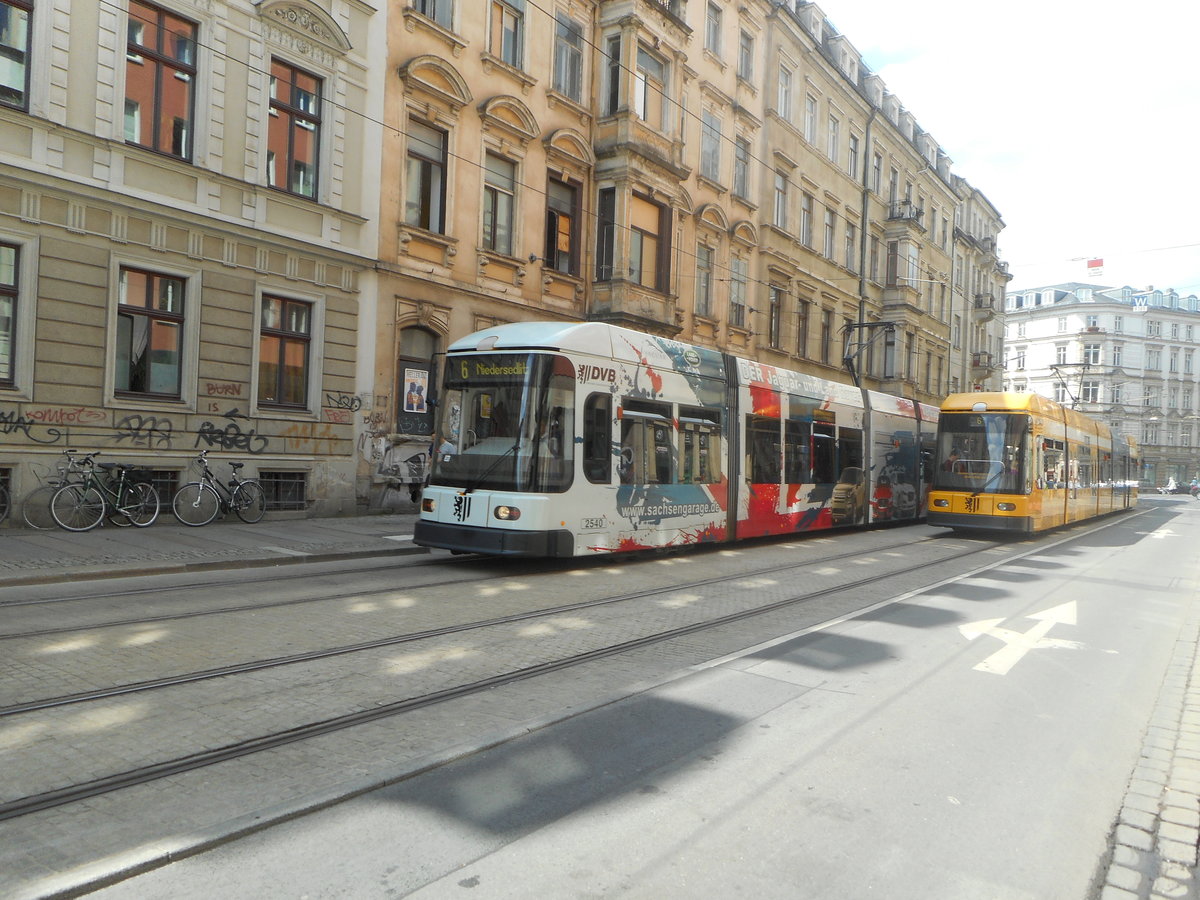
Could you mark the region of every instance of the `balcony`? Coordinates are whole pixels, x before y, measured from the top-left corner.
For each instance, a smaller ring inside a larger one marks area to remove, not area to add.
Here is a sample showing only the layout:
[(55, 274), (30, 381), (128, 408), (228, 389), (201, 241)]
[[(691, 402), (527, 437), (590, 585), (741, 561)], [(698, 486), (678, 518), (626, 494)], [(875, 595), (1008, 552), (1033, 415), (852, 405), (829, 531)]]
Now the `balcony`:
[(998, 367), (991, 352), (973, 352), (971, 356), (971, 369), (986, 372), (995, 371)]
[(974, 297), (973, 308), (975, 315), (977, 321), (985, 322), (990, 320), (995, 316), (996, 300), (994, 295), (990, 293), (977, 293)]

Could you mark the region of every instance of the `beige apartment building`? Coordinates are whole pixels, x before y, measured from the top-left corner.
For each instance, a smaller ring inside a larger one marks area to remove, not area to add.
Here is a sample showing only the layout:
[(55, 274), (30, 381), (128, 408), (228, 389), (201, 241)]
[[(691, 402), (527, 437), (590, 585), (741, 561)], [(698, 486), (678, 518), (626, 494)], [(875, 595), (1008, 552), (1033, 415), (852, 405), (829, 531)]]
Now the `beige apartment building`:
[(950, 159), (814, 3), (756, 0), (569, 0), (535, 5), (516, 0), (407, 0), (390, 20), (381, 195), (378, 322), (375, 332), (373, 402), (362, 442), (368, 494), (415, 476), (432, 432), (432, 408), (417, 401), (436, 389), (438, 357), (450, 341), (493, 323), (547, 318), (607, 321), (934, 403), (950, 390), (998, 387), (1002, 324), (997, 314), (1007, 277), (994, 243), (1004, 222), (982, 194), (952, 172)]
[(164, 494), (175, 488), (200, 448), (265, 479), (274, 508), (326, 514), (390, 506), (416, 491), (424, 478), (441, 355), (452, 341), (493, 323), (540, 319), (603, 320), (934, 404), (949, 390), (993, 386), (987, 354), (999, 354), (1003, 318), (981, 298), (1002, 296), (1007, 276), (994, 245), (1004, 222), (984, 196), (952, 172), (948, 156), (814, 4), (792, 0), (244, 0), (0, 1), (0, 364), (0, 474), (22, 495), (71, 447), (148, 465)]
[(0, 474), (19, 498), (52, 473), (67, 448), (148, 467), (166, 503), (201, 449), (209, 451), (218, 475), (228, 476), (228, 461), (239, 461), (267, 487), (269, 508), (322, 513), (353, 511), (357, 417), (356, 366), (361, 298), (373, 275), (376, 235), (379, 93), (371, 85), (383, 62), (383, 3), (345, 0), (319, 4), (295, 0), (118, 0), (0, 0), (0, 341)]

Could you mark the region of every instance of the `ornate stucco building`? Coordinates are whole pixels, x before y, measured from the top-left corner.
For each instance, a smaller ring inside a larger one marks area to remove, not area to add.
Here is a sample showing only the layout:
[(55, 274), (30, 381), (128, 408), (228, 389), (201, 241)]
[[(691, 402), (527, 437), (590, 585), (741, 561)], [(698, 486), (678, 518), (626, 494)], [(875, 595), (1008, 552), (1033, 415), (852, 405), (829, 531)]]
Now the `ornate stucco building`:
[(565, 0), (546, 6), (503, 0), (476, 3), (412, 0), (396, 9), (389, 25), (377, 325), (372, 335), (373, 383), (359, 386), (372, 394), (360, 495), (408, 473), (428, 438), (432, 413), (408, 402), (412, 384), (436, 387), (437, 356), (452, 339), (493, 323), (540, 318), (604, 320), (935, 403), (948, 391), (999, 387), (1005, 267), (996, 254), (1001, 215), (978, 190), (953, 173), (947, 155), (813, 3), (715, 0)]
[(358, 0), (320, 5), (271, 0), (94, 3), (77, 0), (0, 0), (0, 310), (0, 471), (18, 497), (51, 472), (67, 447), (146, 465), (167, 500), (199, 450), (248, 463), (244, 472), (261, 476), (273, 508), (333, 513), (354, 510), (357, 345), (360, 298), (370, 288), (377, 244), (380, 91), (373, 76), (383, 65), (382, 5)]
[(1006, 390), (1038, 392), (1097, 418), (1139, 442), (1143, 456), (1142, 483), (1148, 486), (1163, 485), (1171, 478), (1185, 484), (1200, 472), (1200, 315), (1200, 298), (1170, 290), (1115, 288), (1072, 282), (1011, 291), (1005, 299), (1007, 325), (1005, 375)]
[(1004, 222), (985, 196), (953, 172), (948, 156), (813, 3), (776, 0), (284, 0), (0, 0), (0, 423), (0, 477), (23, 495), (69, 446), (145, 464), (167, 495), (201, 448), (220, 460), (244, 460), (268, 485), (273, 508), (328, 515), (396, 502), (423, 476), (440, 356), (450, 341), (496, 322), (541, 319), (606, 320), (935, 404), (947, 391), (998, 386), (1003, 311), (996, 308), (1008, 277), (995, 245)]

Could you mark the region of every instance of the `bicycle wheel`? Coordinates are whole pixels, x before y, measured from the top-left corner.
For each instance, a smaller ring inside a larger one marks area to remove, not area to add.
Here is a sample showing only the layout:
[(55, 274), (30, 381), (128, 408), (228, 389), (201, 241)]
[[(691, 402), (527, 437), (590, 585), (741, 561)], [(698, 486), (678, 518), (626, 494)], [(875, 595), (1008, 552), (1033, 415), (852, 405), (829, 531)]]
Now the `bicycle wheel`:
[(130, 523), (137, 527), (146, 527), (154, 523), (159, 513), (159, 498), (156, 490), (151, 484), (143, 482), (127, 484), (122, 498), (123, 502), (122, 510), (126, 515)]
[(78, 532), (90, 530), (98, 525), (104, 517), (106, 504), (103, 496), (97, 488), (78, 484), (69, 484), (61, 487), (55, 492), (50, 501), (50, 511), (55, 522), (65, 530)]
[(231, 504), (238, 517), (245, 523), (254, 524), (261, 520), (265, 514), (266, 504), (265, 492), (260, 483), (256, 481), (245, 481), (238, 484), (233, 492)]
[(175, 494), (172, 501), (172, 509), (175, 516), (181, 523), (190, 526), (201, 526), (206, 525), (215, 519), (220, 509), (220, 498), (212, 487), (202, 482), (193, 482), (183, 485)]
[(40, 530), (55, 527), (56, 523), (51, 515), (50, 504), (51, 499), (60, 486), (56, 484), (44, 484), (35, 489), (25, 496), (22, 502), (21, 514), (24, 523), (27, 527)]

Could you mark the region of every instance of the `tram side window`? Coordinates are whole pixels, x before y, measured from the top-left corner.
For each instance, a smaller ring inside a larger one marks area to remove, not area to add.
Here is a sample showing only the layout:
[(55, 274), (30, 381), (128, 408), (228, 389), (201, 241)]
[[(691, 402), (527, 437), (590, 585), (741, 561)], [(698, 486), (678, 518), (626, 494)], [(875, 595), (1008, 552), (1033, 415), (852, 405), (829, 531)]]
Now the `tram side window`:
[(597, 393), (589, 396), (585, 402), (582, 425), (583, 447), (583, 464), (585, 477), (592, 483), (610, 484), (612, 477), (612, 460), (611, 395)]
[(841, 428), (838, 441), (840, 468), (862, 468), (863, 462), (863, 446), (861, 430), (855, 429)]
[(673, 430), (670, 406), (646, 401), (625, 400), (622, 406), (621, 429), (621, 460), (619, 464), (619, 472), (622, 483), (650, 483), (667, 484), (672, 482), (672, 464)]
[(836, 483), (838, 475), (837, 464), (837, 451), (834, 434), (834, 426), (826, 424), (815, 424), (814, 428), (813, 441), (813, 482), (819, 484), (829, 484)]
[(749, 415), (746, 419), (746, 433), (748, 464), (747, 470), (750, 475), (750, 482), (756, 484), (780, 484), (781, 467), (780, 462), (781, 449), (780, 438), (780, 423), (777, 418)]
[(1049, 488), (1066, 487), (1065, 448), (1064, 442), (1047, 438), (1043, 440), (1042, 451), (1042, 463), (1044, 475), (1044, 487)]
[(789, 419), (784, 424), (785, 442), (784, 482), (791, 484), (800, 484), (810, 481), (811, 456), (811, 426), (808, 421)]
[(720, 418), (718, 411), (681, 407), (679, 411), (680, 435), (680, 448), (679, 479), (681, 483), (698, 483), (707, 484), (720, 482), (721, 476), (721, 455)]

